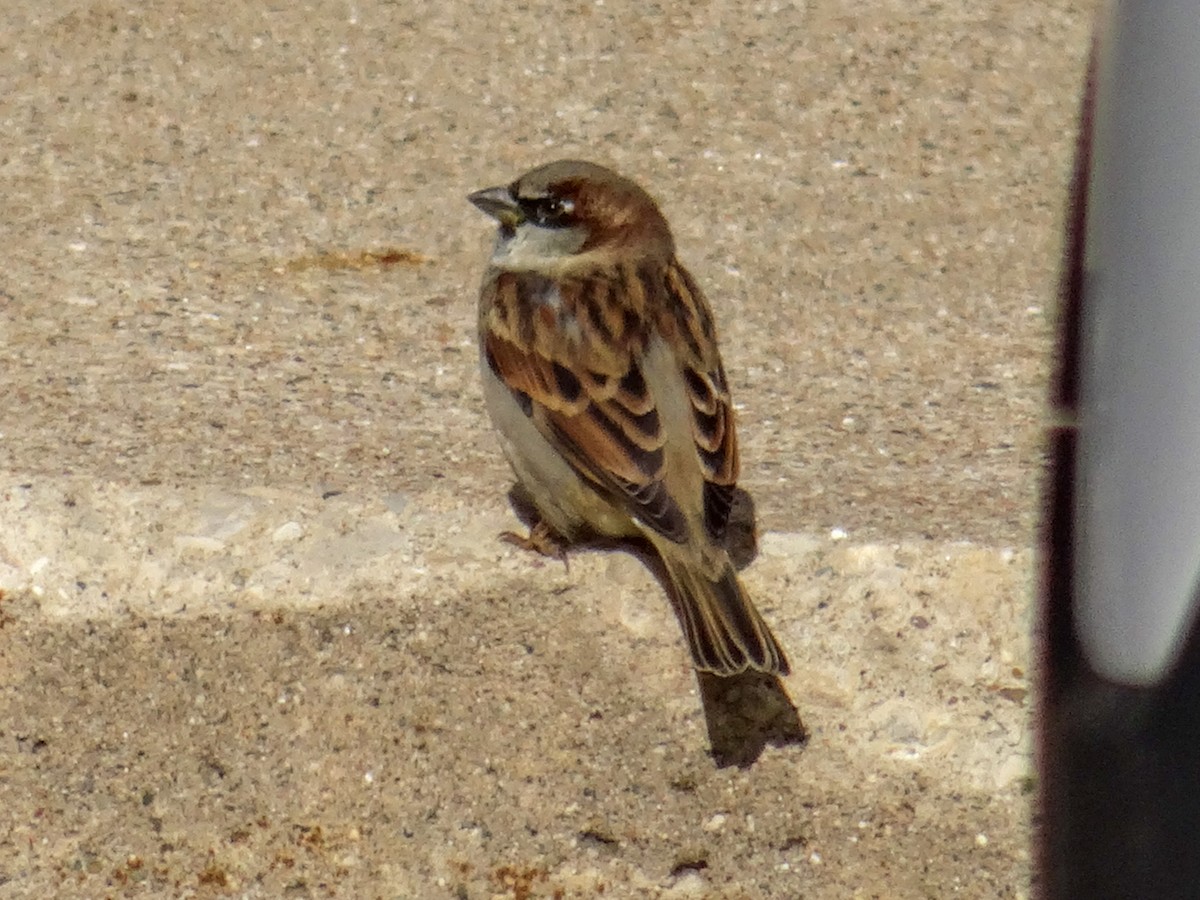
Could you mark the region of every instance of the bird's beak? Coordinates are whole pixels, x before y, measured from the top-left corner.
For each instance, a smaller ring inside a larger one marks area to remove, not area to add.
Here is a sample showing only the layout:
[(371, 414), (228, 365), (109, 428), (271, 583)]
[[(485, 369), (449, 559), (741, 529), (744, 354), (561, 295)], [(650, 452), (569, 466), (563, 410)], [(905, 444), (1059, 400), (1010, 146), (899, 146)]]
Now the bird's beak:
[(468, 200), (483, 212), (492, 217), (505, 226), (514, 227), (523, 221), (524, 217), (519, 206), (515, 201), (508, 187), (504, 186), (498, 186), (477, 191), (468, 195)]

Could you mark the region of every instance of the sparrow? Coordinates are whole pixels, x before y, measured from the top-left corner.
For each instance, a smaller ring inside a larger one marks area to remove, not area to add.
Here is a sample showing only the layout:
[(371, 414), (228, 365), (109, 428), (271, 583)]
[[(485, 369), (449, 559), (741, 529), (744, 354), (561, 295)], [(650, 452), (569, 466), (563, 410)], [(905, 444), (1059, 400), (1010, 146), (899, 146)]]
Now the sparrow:
[(660, 557), (673, 589), (673, 599), (695, 667), (725, 677), (750, 669), (784, 676), (790, 669), (785, 653), (742, 587), (723, 542), (740, 465), (734, 416), (711, 309), (695, 280), (677, 259), (671, 229), (654, 200), (637, 184), (598, 164), (562, 159), (533, 169), (510, 184), (472, 192), (468, 200), (498, 222), (498, 233), (481, 288), (478, 310), (481, 373), (486, 406), (511, 466), (539, 516), (522, 546), (560, 556), (563, 544), (586, 537), (647, 540)]

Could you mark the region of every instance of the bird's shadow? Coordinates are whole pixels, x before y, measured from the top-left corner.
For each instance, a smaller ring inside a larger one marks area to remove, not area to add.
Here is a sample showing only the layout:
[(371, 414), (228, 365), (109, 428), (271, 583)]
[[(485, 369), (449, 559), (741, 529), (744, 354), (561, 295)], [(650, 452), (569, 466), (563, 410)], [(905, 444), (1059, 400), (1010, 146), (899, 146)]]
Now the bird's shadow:
[[(720, 676), (696, 670), (713, 760), (721, 768), (732, 766), (747, 768), (756, 761), (767, 746), (804, 745), (809, 734), (778, 676), (750, 670), (733, 676)], [(751, 563), (758, 553), (755, 505), (751, 496), (739, 487), (735, 492), (724, 542), (731, 559), (739, 571)], [(648, 541), (611, 539), (598, 536), (586, 536), (571, 542), (570, 549), (618, 550), (630, 553), (642, 562), (664, 589), (678, 618), (679, 606), (673, 585), (659, 557)], [(539, 520), (536, 510), (523, 488), (517, 483), (509, 491), (510, 504), (518, 517), (528, 527)]]

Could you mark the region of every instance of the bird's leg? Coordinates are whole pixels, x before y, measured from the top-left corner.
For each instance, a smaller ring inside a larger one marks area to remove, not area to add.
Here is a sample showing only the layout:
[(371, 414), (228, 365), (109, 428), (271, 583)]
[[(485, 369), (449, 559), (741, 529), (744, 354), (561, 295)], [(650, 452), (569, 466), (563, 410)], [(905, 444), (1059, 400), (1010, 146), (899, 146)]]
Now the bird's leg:
[(532, 525), (526, 537), (512, 531), (504, 531), (499, 536), (501, 540), (527, 551), (532, 551), (544, 556), (555, 559), (568, 566), (566, 548), (567, 544), (565, 539), (543, 520), (539, 518)]

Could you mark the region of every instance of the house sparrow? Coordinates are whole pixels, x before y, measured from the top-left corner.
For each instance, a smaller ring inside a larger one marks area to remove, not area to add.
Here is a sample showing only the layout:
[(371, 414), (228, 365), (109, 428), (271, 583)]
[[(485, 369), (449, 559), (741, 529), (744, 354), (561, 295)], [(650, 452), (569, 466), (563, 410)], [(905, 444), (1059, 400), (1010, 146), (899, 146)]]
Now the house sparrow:
[(511, 465), (541, 517), (522, 545), (557, 555), (560, 543), (588, 535), (647, 539), (660, 556), (674, 588), (676, 607), (696, 668), (725, 676), (751, 669), (780, 675), (790, 671), (784, 652), (742, 588), (722, 542), (739, 467), (733, 412), (710, 309), (696, 282), (676, 258), (672, 233), (654, 200), (636, 184), (597, 164), (567, 159), (535, 168), (509, 185), (475, 191), (468, 200), (499, 223), (498, 235), (481, 290), (478, 319), (485, 400)]

